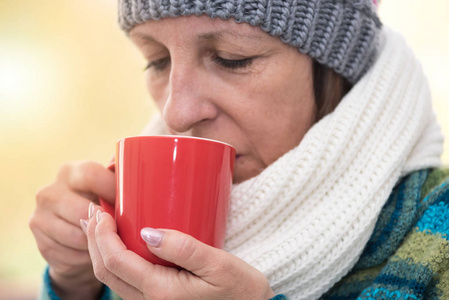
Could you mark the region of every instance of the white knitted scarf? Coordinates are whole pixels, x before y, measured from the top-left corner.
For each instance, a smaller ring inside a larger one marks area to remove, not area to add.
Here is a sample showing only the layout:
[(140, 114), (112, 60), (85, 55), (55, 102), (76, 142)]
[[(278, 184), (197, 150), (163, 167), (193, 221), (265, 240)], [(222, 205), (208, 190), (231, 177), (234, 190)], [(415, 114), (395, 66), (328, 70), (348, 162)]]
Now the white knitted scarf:
[(372, 68), (344, 98), (335, 111), (316, 123), (308, 132), (299, 145), (280, 158), (256, 177), (234, 186), (232, 193), (225, 246), (225, 250), (241, 258), (265, 274), (275, 292), (285, 294), (291, 299), (317, 299), (351, 269), (358, 259), (372, 232), (380, 211), (400, 177), (414, 170), (439, 166), (443, 139), (432, 109), (428, 84), (419, 64), (401, 36), (384, 27), (381, 38), (379, 54)]

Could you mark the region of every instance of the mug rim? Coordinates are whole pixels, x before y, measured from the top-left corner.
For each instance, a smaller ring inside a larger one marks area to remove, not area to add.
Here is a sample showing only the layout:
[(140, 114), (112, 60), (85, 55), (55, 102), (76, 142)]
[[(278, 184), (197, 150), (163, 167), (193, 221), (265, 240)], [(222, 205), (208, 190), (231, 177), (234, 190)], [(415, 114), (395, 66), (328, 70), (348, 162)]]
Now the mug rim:
[(179, 138), (184, 139), (201, 140), (216, 143), (222, 144), (226, 146), (230, 147), (235, 150), (235, 147), (228, 143), (212, 139), (200, 137), (191, 136), (177, 135), (135, 135), (133, 136), (128, 136), (120, 138), (117, 142), (117, 143), (123, 140), (130, 139), (143, 138), (147, 137), (158, 138), (170, 139)]

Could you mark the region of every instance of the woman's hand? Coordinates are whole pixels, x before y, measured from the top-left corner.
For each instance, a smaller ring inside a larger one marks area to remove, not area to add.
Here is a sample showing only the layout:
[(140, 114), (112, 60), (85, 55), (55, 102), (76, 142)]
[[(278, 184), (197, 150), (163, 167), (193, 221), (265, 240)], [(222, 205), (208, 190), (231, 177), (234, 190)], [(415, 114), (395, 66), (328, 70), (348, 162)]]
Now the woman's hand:
[(50, 267), (49, 272), (52, 279), (52, 287), (59, 296), (64, 299), (95, 299), (102, 287), (101, 283), (95, 278), (88, 250), (86, 237), (80, 227), (80, 219), (87, 219), (89, 204), (93, 201), (97, 202), (98, 196), (114, 203), (115, 195), (115, 178), (114, 174), (99, 164), (92, 162), (81, 162), (64, 165), (60, 170), (54, 183), (40, 190), (36, 197), (37, 206), (30, 220), (29, 225), (35, 237), (39, 250)]
[(110, 215), (97, 209), (96, 217), (92, 217), (89, 221), (87, 231), (89, 250), (93, 264), (96, 277), (103, 282), (124, 299), (259, 299), (268, 299), (275, 296), (263, 274), (240, 259), (230, 254), (202, 243), (190, 236), (173, 230), (163, 230), (147, 229), (143, 230), (142, 235), (147, 242), (148, 248), (152, 253), (185, 269), (180, 270), (152, 264), (133, 252), (128, 250), (116, 232), (116, 223)]

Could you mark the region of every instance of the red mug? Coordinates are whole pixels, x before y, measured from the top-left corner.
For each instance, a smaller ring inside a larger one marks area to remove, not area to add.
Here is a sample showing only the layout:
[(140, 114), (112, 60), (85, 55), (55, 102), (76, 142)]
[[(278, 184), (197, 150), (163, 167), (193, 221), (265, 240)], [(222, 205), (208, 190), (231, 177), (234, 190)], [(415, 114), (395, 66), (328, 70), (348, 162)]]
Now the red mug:
[(128, 249), (138, 254), (152, 263), (174, 267), (175, 265), (157, 257), (150, 252), (140, 236), (141, 229), (145, 227), (173, 229), (186, 233), (207, 244), (218, 248), (222, 248), (224, 241), (231, 188), (235, 155), (235, 149), (227, 143), (201, 138), (178, 136), (136, 136), (121, 139), (117, 142), (115, 163), (108, 167), (116, 173), (116, 192), (115, 207), (100, 199), (101, 206), (116, 219), (118, 234)]

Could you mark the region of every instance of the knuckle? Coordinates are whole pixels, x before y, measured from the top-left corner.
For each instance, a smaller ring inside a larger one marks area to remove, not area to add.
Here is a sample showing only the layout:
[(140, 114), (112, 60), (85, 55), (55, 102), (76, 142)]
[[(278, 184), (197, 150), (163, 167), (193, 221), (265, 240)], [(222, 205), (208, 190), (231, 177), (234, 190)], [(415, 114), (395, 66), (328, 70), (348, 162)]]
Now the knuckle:
[(42, 205), (44, 204), (50, 199), (51, 195), (51, 185), (49, 185), (42, 188), (37, 191), (35, 197), (37, 205)]
[(34, 211), (28, 221), (28, 225), (31, 231), (35, 237), (36, 241), (40, 241), (43, 232), (42, 232), (45, 227), (45, 220), (40, 212), (36, 211)]
[(189, 236), (183, 236), (180, 240), (177, 248), (175, 253), (180, 253), (182, 257), (182, 260), (188, 260), (195, 256), (196, 252), (196, 248), (195, 246), (194, 239)]
[(38, 248), (44, 258), (48, 261), (57, 261), (57, 255), (56, 255), (54, 247), (53, 248), (52, 244), (47, 243), (43, 243), (39, 241), (38, 242)]
[(73, 168), (73, 164), (75, 163), (69, 162), (68, 162), (61, 165), (58, 170), (57, 177), (64, 177), (68, 174), (70, 173)]
[(35, 195), (36, 202), (38, 206), (43, 205), (49, 202), (51, 202), (54, 197), (55, 193), (57, 193), (60, 188), (61, 183), (67, 182), (66, 174), (70, 173), (73, 168), (73, 163), (64, 163), (59, 169), (58, 174), (54, 182), (43, 187), (38, 190)]
[(48, 258), (52, 258), (52, 248), (45, 244), (40, 244), (38, 241), (38, 248), (44, 258), (48, 261)]
[(91, 161), (83, 161), (76, 164), (73, 169), (69, 177), (68, 181), (70, 186), (74, 188), (80, 192), (90, 192), (91, 187), (95, 185), (95, 184), (101, 176), (100, 172), (103, 168), (99, 163)]
[(34, 230), (39, 227), (38, 226), (37, 222), (36, 213), (34, 212), (31, 216), (28, 221), (28, 225), (32, 232), (34, 233)]
[(80, 179), (87, 182), (91, 182), (95, 180), (98, 176), (98, 168), (99, 164), (95, 162), (91, 161), (83, 161), (82, 163), (81, 161), (77, 168), (77, 173)]
[(59, 201), (61, 193), (61, 187), (62, 186), (57, 183), (52, 183), (52, 184), (45, 186), (37, 191), (35, 197), (36, 202), (36, 206), (39, 208), (48, 207), (53, 205)]
[(73, 173), (76, 167), (76, 162), (69, 162), (62, 164), (59, 168), (56, 178), (56, 182), (66, 182), (69, 180)]
[(105, 283), (107, 275), (107, 272), (104, 266), (99, 262), (95, 262), (93, 265), (93, 269), (95, 277), (100, 281), (104, 283)]
[(109, 270), (116, 270), (118, 266), (120, 263), (120, 254), (116, 252), (113, 253), (109, 254), (108, 254), (103, 257), (103, 261), (106, 269)]

